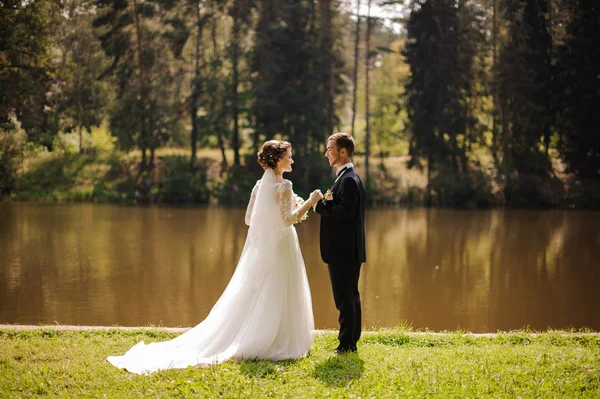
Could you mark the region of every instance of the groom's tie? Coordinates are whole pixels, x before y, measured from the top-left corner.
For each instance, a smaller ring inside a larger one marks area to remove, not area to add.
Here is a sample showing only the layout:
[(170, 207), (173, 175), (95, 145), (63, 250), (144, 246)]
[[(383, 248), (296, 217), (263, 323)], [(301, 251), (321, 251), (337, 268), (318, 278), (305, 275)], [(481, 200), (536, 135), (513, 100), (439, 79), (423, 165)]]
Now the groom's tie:
[(348, 168), (349, 167), (345, 167), (341, 169), (337, 175), (336, 180), (335, 178), (334, 184), (339, 180), (341, 176)]

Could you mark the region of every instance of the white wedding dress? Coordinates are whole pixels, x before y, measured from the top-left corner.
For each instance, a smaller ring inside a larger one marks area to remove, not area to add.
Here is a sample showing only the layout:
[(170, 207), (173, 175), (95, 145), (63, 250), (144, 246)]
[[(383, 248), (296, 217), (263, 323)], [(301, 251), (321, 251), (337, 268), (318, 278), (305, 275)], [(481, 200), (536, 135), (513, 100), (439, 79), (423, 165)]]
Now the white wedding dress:
[(314, 324), (310, 291), (296, 231), (293, 224), (300, 222), (306, 215), (299, 215), (297, 209), (304, 201), (293, 193), (291, 181), (276, 182), (275, 175), (269, 168), (254, 187), (246, 213), (246, 222), (249, 226), (246, 242), (235, 271), (227, 287), (205, 320), (196, 326), (172, 340), (147, 344), (140, 342), (122, 356), (111, 356), (106, 359), (115, 366), (139, 374), (174, 368), (185, 368), (189, 366), (216, 364), (231, 359), (266, 359), (279, 360), (305, 357), (312, 345)]

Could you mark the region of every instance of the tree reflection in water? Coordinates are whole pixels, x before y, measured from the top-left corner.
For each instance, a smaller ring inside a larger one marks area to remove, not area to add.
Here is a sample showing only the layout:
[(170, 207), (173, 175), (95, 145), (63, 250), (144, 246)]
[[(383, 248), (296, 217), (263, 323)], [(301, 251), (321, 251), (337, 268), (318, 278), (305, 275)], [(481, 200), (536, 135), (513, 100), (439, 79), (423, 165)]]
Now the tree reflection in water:
[[(581, 327), (600, 329), (600, 301), (598, 260), (600, 256), (600, 213), (567, 211), (396, 209), (371, 209), (367, 215), (368, 263), (363, 266), (360, 284), (365, 325), (394, 326), (406, 321), (414, 327), (441, 330), (461, 328), (478, 332), (516, 329), (528, 326), (535, 329)], [(220, 208), (126, 207), (113, 205), (0, 203), (0, 323), (50, 323), (71, 324), (192, 326), (205, 318), (229, 281), (244, 245), (247, 230), (243, 209)], [(316, 328), (337, 328), (337, 318), (326, 268), (319, 256), (319, 217), (311, 213), (309, 220), (297, 226), (311, 287)]]

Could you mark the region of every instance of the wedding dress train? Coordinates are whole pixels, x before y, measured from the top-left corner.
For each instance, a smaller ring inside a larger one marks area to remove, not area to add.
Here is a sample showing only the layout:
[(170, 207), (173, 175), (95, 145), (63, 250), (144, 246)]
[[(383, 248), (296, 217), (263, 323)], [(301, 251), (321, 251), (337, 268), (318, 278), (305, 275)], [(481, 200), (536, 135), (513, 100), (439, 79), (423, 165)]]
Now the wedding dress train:
[(185, 368), (189, 366), (216, 364), (231, 359), (266, 359), (279, 360), (305, 357), (312, 345), (314, 323), (309, 285), (294, 223), (298, 223), (303, 217), (295, 211), (302, 203), (302, 199), (294, 194), (291, 181), (276, 182), (274, 172), (269, 168), (254, 187), (246, 213), (246, 222), (249, 226), (246, 242), (235, 271), (227, 287), (204, 321), (172, 340), (147, 344), (140, 342), (122, 356), (111, 356), (106, 359), (115, 366), (139, 374), (174, 368)]

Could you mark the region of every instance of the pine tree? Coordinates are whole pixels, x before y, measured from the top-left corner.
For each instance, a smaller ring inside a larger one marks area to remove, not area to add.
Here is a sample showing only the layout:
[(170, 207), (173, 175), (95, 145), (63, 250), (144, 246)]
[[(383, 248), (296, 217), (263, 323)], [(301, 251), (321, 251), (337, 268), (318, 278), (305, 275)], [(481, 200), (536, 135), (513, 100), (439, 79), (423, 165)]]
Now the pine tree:
[(473, 78), (480, 45), (483, 39), (472, 8), (467, 1), (443, 0), (422, 0), (414, 3), (407, 26), (407, 44), (403, 53), (410, 67), (411, 75), (406, 86), (409, 125), (412, 135), (410, 143), (411, 166), (422, 166), (422, 160), (426, 159), (428, 182), (428, 201), (432, 198), (433, 179), (440, 173), (447, 173), (459, 176), (468, 170), (465, 146), (459, 143), (466, 142), (466, 133), (472, 130), (476, 120), (470, 116), (472, 105), (469, 100), (474, 94)]
[(356, 19), (355, 32), (354, 55), (353, 82), (352, 112), (351, 127), (351, 133), (353, 137), (355, 134), (356, 104), (357, 100), (358, 76), (359, 49), (360, 39), (361, 20), (360, 11), (360, 0), (357, 0), (356, 5)]
[(95, 12), (90, 1), (75, 0), (63, 3), (65, 8), (61, 14), (59, 26), (57, 32), (57, 49), (60, 53), (60, 64), (57, 68), (52, 96), (58, 104), (56, 110), (61, 123), (61, 128), (68, 131), (75, 128), (79, 137), (79, 154), (83, 153), (83, 129), (91, 131), (92, 126), (99, 126), (105, 117), (106, 105), (109, 98), (107, 84), (101, 82), (96, 79), (106, 65), (106, 58), (93, 32), (92, 23)]
[(330, 39), (321, 41), (320, 34), (326, 27), (320, 27), (318, 10), (311, 8), (309, 3), (292, 1), (274, 2), (266, 0), (261, 3), (254, 57), (253, 69), (256, 76), (253, 83), (254, 103), (252, 107), (257, 132), (255, 142), (280, 135), (292, 141), (297, 147), (296, 155), (305, 155), (316, 149), (326, 138), (331, 125), (328, 119), (328, 110), (331, 106), (331, 102), (328, 98), (332, 60), (336, 56), (332, 53)]
[(539, 147), (543, 138), (549, 136), (551, 127), (551, 108), (550, 99), (551, 77), (550, 62), (551, 42), (544, 14), (547, 10), (546, 0), (504, 0), (504, 15), (508, 25), (506, 41), (501, 48), (499, 60), (498, 93), (501, 104), (503, 162), (505, 170), (509, 173), (513, 170), (520, 174), (542, 175), (547, 172), (549, 165), (546, 157)]
[(0, 2), (0, 127), (12, 125), (11, 118), (16, 117), (26, 132), (29, 140), (52, 149), (53, 136), (56, 130), (50, 127), (49, 114), (44, 110), (50, 105), (46, 94), (50, 91), (54, 69), (49, 60), (52, 30), (52, 18), (54, 3), (46, 0), (25, 2), (12, 0)]
[(243, 36), (245, 36), (250, 21), (251, 12), (257, 5), (255, 0), (232, 0), (229, 9), (229, 14), (232, 20), (230, 48), (231, 66), (231, 76), (230, 81), (231, 89), (230, 104), (231, 116), (233, 120), (233, 128), (231, 138), (231, 143), (234, 153), (234, 165), (240, 166), (240, 153), (241, 143), (239, 121), (241, 112), (245, 105), (240, 92), (240, 85), (241, 81), (240, 76), (241, 53)]
[(110, 118), (111, 130), (118, 138), (122, 148), (127, 149), (136, 145), (142, 151), (141, 169), (153, 166), (155, 150), (169, 138), (169, 132), (172, 128), (174, 112), (172, 87), (173, 79), (172, 71), (169, 67), (170, 53), (165, 47), (161, 31), (162, 25), (157, 21), (164, 13), (160, 6), (167, 7), (173, 6), (171, 2), (151, 1), (97, 0), (96, 4), (101, 14), (94, 22), (94, 26), (99, 29), (102, 46), (106, 54), (112, 58), (112, 65), (105, 71), (104, 75), (114, 74), (118, 82), (119, 100)]
[(559, 116), (559, 130), (563, 138), (563, 145), (560, 149), (571, 171), (582, 179), (600, 180), (600, 136), (599, 132), (600, 118), (600, 61), (600, 4), (593, 0), (571, 0), (569, 6), (572, 18), (567, 27), (566, 38), (558, 53), (558, 79), (557, 92)]

